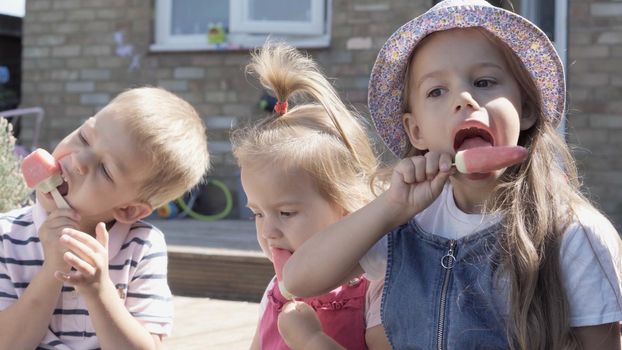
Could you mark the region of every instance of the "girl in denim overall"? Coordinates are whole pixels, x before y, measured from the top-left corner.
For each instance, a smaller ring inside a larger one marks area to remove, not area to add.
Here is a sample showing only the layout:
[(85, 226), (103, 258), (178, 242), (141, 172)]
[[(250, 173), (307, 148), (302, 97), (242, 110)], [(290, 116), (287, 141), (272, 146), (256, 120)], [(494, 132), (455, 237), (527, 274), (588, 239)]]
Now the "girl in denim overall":
[[(581, 194), (574, 159), (556, 128), (565, 110), (565, 82), (562, 64), (551, 42), (541, 30), (522, 17), (479, 0), (445, 0), (397, 30), (382, 47), (370, 76), (369, 109), (379, 136), (401, 161), (393, 168), (389, 189), (369, 204), (309, 239), (284, 267), (284, 286), (295, 295), (308, 295), (332, 287), (357, 265), (372, 279), (385, 277), (381, 314), (388, 339), (395, 349), (620, 349), (620, 321), (622, 317), (622, 245), (615, 229)], [(456, 152), (472, 148), (518, 145), (529, 150), (526, 161), (489, 173), (461, 174), (451, 164)]]
[[(256, 223), (257, 238), (264, 253), (274, 262), (277, 270), (279, 257), (285, 251), (295, 253), (299, 246), (312, 235), (373, 199), (370, 178), (377, 166), (376, 158), (364, 128), (359, 120), (342, 102), (333, 88), (312, 60), (287, 45), (267, 43), (260, 51), (254, 53), (248, 69), (257, 75), (263, 86), (274, 93), (279, 101), (275, 107), (275, 114), (252, 126), (236, 130), (232, 136), (234, 154), (241, 169), (241, 181)], [(251, 349), (279, 349), (300, 348), (308, 339), (302, 335), (309, 335), (320, 344), (351, 349), (367, 349), (366, 341), (370, 344), (385, 344), (378, 349), (389, 348), (378, 316), (375, 322), (366, 318), (366, 295), (369, 283), (360, 273), (349, 273), (339, 285), (322, 291), (316, 296), (305, 298), (294, 298), (294, 304), (303, 303), (313, 309), (312, 318), (320, 321), (321, 327), (296, 329), (280, 333), (278, 325), (279, 315), (293, 296), (281, 292), (277, 277), (271, 281), (260, 304), (260, 319)], [(288, 101), (293, 94), (303, 95), (314, 102), (302, 103), (288, 111)], [(294, 308), (289, 316), (295, 319), (299, 316)], [(294, 322), (286, 322), (286, 326), (291, 326)]]

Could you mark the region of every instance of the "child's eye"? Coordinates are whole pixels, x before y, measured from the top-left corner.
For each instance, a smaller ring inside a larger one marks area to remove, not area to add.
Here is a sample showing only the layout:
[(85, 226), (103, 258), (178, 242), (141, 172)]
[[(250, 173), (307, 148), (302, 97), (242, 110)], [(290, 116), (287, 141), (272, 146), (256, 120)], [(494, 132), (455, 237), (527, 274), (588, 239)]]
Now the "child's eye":
[(258, 213), (252, 212), (249, 218), (251, 220), (255, 220), (262, 217), (263, 215), (260, 213)]
[(475, 87), (484, 88), (490, 87), (496, 83), (493, 80), (489, 79), (480, 79), (476, 81), (475, 80), (474, 85)]
[(286, 217), (290, 217), (294, 215), (296, 213), (294, 212), (281, 211), (280, 214), (282, 216)]
[(441, 96), (443, 91), (442, 90), (441, 88), (435, 88), (428, 92), (427, 97), (439, 97)]
[(112, 182), (112, 176), (111, 178), (110, 174), (106, 168), (102, 163), (100, 167), (102, 173), (107, 180)]
[(79, 132), (78, 135), (80, 142), (85, 145), (88, 145), (88, 142), (81, 132)]

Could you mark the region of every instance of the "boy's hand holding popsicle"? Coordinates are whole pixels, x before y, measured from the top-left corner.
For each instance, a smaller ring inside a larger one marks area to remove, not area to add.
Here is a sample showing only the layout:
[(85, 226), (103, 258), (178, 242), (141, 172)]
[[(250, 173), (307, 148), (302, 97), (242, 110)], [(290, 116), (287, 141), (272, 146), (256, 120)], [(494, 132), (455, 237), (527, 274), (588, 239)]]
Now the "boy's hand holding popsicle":
[(60, 194), (57, 189), (63, 182), (60, 172), (60, 167), (57, 161), (46, 151), (42, 149), (37, 149), (23, 159), (21, 166), (21, 170), (28, 187), (34, 188), (38, 191), (51, 194), (59, 210), (52, 212), (39, 229), (39, 238), (42, 244), (44, 252), (44, 268), (50, 268), (52, 272), (57, 271), (69, 272), (70, 266), (64, 262), (63, 256), (66, 250), (60, 242), (63, 229), (67, 228), (71, 228), (75, 229), (79, 227), (79, 214), (72, 210)]
[(68, 272), (71, 268), (64, 260), (63, 256), (67, 250), (61, 242), (59, 238), (63, 235), (63, 231), (68, 228), (77, 229), (80, 217), (78, 213), (71, 209), (60, 209), (50, 213), (39, 229), (38, 232), (39, 238), (43, 248), (44, 256), (43, 268), (49, 268), (49, 273), (54, 273), (57, 271)]

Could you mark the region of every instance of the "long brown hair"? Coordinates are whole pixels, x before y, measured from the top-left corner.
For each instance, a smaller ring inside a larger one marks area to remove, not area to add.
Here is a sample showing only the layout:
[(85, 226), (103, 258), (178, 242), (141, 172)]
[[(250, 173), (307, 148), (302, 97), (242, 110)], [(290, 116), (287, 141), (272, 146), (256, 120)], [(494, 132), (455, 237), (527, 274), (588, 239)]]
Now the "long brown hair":
[(370, 176), (377, 168), (377, 160), (365, 129), (359, 116), (345, 106), (331, 85), (313, 60), (287, 44), (267, 42), (259, 51), (253, 53), (251, 62), (247, 68), (248, 72), (257, 76), (263, 86), (274, 93), (280, 102), (306, 97), (308, 101), (304, 102), (282, 115), (271, 116), (252, 126), (239, 129), (234, 132), (231, 138), (234, 153), (240, 167), (264, 163), (278, 166), (285, 170), (289, 167), (300, 168), (309, 173), (315, 181), (322, 196), (348, 213), (356, 210), (371, 200), (373, 195), (368, 185)]
[(561, 281), (560, 250), (563, 234), (574, 219), (575, 211), (579, 206), (590, 205), (588, 200), (581, 194), (575, 162), (568, 146), (555, 126), (549, 122), (551, 116), (543, 115), (541, 98), (535, 83), (522, 63), (506, 44), (484, 30), (479, 30), (499, 48), (521, 90), (523, 113), (534, 113), (538, 116), (535, 125), (521, 133), (518, 143), (529, 150), (528, 160), (506, 171), (499, 186), (495, 190), (488, 205), (492, 211), (498, 210), (505, 213), (505, 229), (501, 239), (501, 265), (511, 280), (511, 310), (508, 330), (515, 340), (514, 348), (527, 349), (576, 349), (581, 348), (570, 327), (568, 300)]

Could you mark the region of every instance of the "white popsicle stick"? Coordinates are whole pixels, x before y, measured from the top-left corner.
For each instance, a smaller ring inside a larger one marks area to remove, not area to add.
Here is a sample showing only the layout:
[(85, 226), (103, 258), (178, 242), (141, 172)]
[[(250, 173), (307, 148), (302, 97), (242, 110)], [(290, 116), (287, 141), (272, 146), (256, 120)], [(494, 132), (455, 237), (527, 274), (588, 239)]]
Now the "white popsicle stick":
[(70, 209), (70, 207), (68, 204), (60, 194), (56, 188), (49, 192), (52, 196), (56, 204), (59, 209)]

